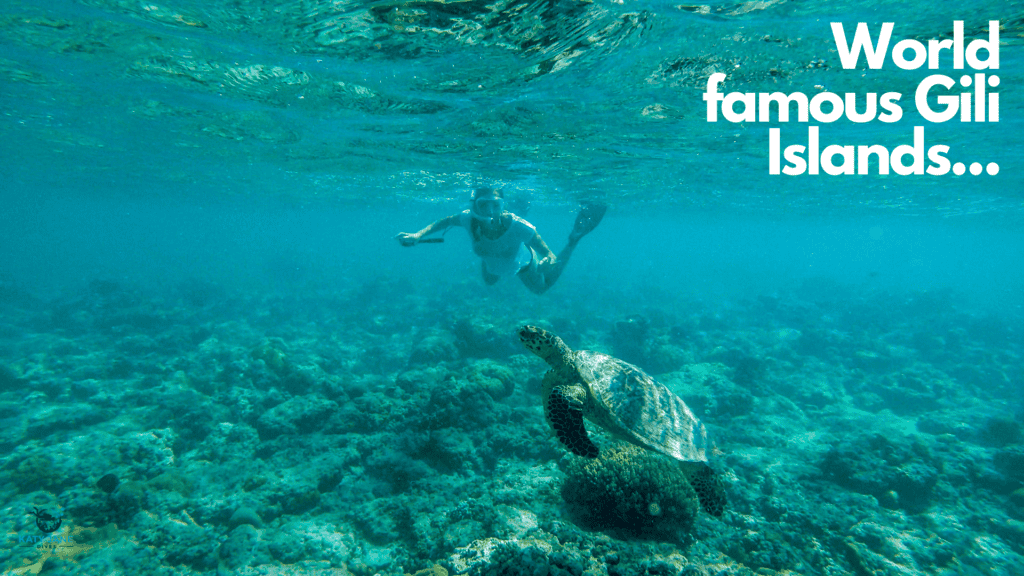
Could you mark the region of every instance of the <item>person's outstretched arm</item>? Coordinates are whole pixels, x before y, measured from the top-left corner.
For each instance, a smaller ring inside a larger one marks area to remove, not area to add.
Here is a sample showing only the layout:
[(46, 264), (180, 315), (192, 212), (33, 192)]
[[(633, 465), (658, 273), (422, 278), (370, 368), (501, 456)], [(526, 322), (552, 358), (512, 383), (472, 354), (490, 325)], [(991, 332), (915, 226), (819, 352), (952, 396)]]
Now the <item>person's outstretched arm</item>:
[(419, 231), (414, 233), (401, 232), (394, 237), (403, 245), (407, 247), (412, 246), (419, 242), (423, 237), (439, 230), (445, 230), (451, 227), (459, 225), (460, 214), (455, 214), (436, 221)]
[(556, 261), (556, 255), (552, 252), (539, 233), (535, 233), (532, 239), (530, 240), (529, 245), (537, 254), (539, 261), (538, 263), (543, 263), (545, 260), (552, 263)]

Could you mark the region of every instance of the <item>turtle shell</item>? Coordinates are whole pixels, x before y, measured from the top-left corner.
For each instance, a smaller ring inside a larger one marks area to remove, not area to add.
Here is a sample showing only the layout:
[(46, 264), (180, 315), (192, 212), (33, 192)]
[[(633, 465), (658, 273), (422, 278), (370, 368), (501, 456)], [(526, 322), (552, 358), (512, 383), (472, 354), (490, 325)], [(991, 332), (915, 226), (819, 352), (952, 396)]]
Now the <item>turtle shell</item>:
[(584, 411), (588, 418), (624, 440), (686, 462), (706, 462), (707, 435), (703, 424), (693, 414), (684, 401), (655, 379), (636, 366), (604, 354), (583, 350), (575, 353), (574, 363), (580, 377), (590, 390)]

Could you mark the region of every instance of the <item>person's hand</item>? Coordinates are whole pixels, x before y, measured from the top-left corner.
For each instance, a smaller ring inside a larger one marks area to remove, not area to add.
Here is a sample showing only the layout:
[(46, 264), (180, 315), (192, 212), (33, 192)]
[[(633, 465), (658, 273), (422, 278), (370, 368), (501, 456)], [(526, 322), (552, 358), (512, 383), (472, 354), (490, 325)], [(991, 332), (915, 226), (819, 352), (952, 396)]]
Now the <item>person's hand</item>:
[(408, 233), (402, 232), (394, 237), (405, 247), (410, 247), (415, 245), (419, 241), (420, 237), (417, 233)]

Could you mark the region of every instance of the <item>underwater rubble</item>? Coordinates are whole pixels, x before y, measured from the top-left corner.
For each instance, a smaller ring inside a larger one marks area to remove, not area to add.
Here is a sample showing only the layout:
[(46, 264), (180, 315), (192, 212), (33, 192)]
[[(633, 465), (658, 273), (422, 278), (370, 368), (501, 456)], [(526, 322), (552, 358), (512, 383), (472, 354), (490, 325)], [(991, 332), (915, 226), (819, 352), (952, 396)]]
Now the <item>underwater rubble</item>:
[[(27, 297), (5, 301), (0, 319), (0, 487), (8, 545), (0, 548), (0, 564), (10, 573), (284, 574), (431, 575), (898, 575), (1018, 574), (1024, 572), (1024, 425), (1018, 392), (1024, 381), (1024, 344), (1011, 319), (967, 313), (949, 293), (876, 294), (847, 299), (822, 297), (812, 286), (786, 294), (741, 301), (652, 303), (610, 291), (584, 299), (513, 300), (499, 305), (470, 282), (453, 284), (441, 297), (396, 284), (301, 296), (240, 293), (190, 286), (163, 296), (109, 282), (95, 282), (84, 295), (46, 300)], [(604, 351), (637, 363), (681, 396), (705, 422), (716, 447), (712, 463), (726, 484), (730, 504), (720, 519), (699, 511), (692, 488), (671, 473), (660, 458), (595, 434), (606, 455), (597, 464), (566, 453), (550, 433), (538, 398), (546, 366), (516, 344), (511, 330), (526, 320), (562, 332), (571, 346)], [(42, 514), (62, 523), (51, 538), (40, 530)]]

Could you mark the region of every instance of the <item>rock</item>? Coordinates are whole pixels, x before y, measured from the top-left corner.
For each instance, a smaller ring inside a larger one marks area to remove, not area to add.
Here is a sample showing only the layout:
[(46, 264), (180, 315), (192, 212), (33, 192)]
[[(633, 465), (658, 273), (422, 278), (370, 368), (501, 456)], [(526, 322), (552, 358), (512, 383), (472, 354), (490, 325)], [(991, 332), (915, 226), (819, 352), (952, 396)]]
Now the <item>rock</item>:
[(232, 529), (224, 543), (220, 545), (219, 554), (228, 568), (235, 570), (250, 565), (255, 555), (255, 551), (259, 543), (259, 531), (250, 524), (242, 524)]
[(453, 326), (453, 332), (456, 338), (455, 344), (463, 356), (495, 359), (506, 358), (521, 351), (521, 347), (508, 331), (484, 320), (478, 316), (458, 319)]
[(166, 428), (133, 433), (125, 435), (119, 444), (118, 449), (121, 462), (130, 465), (136, 477), (150, 477), (175, 467), (174, 445), (176, 436), (173, 430)]
[(412, 574), (405, 574), (405, 576), (448, 576), (448, 571), (443, 567), (438, 564), (435, 564), (429, 568), (423, 569), (417, 571)]
[(1018, 518), (1024, 518), (1024, 488), (1019, 488), (1010, 494), (1009, 499), (1011, 505), (1010, 512)]
[(611, 339), (614, 356), (626, 362), (638, 365), (648, 364), (648, 339), (650, 331), (650, 322), (644, 317), (640, 315), (633, 315), (624, 320), (616, 322), (612, 330)]
[(511, 370), (504, 366), (487, 360), (476, 362), (470, 366), (465, 382), (461, 382), (462, 388), (459, 394), (482, 392), (487, 394), (497, 401), (511, 395), (515, 388), (514, 376)]
[(997, 451), (993, 458), (993, 463), (997, 470), (1007, 477), (1011, 481), (1017, 483), (1024, 483), (1024, 446), (1013, 446)]
[(30, 422), (26, 430), (26, 435), (31, 438), (38, 439), (43, 438), (55, 432), (75, 432), (87, 426), (108, 420), (113, 417), (113, 414), (103, 409), (87, 404), (74, 404), (45, 408), (38, 412)]
[(959, 572), (1015, 575), (1024, 573), (1024, 556), (1016, 552), (1013, 547), (998, 537), (990, 534), (977, 534), (971, 540), (971, 546), (957, 554), (957, 559), (962, 566), (966, 566), (967, 570), (960, 569)]
[[(820, 465), (823, 474), (837, 484), (860, 493), (872, 495), (884, 502), (898, 505), (909, 512), (921, 512), (930, 505), (932, 490), (939, 478), (941, 461), (933, 457), (925, 445), (910, 438), (892, 439), (880, 434), (854, 437), (835, 446), (826, 454)], [(889, 491), (895, 491), (899, 498), (892, 499)]]
[(989, 419), (981, 429), (980, 438), (987, 445), (1001, 448), (1013, 444), (1019, 444), (1022, 439), (1022, 428), (1020, 423), (1009, 417), (994, 417)]
[(42, 490), (59, 493), (67, 486), (73, 484), (75, 480), (64, 473), (66, 463), (59, 461), (52, 455), (44, 453), (27, 455), (19, 460), (14, 460), (5, 465), (7, 477), (18, 487), (19, 491), (26, 493)]
[(442, 366), (426, 366), (418, 368), (407, 370), (397, 376), (395, 383), (398, 387), (409, 393), (414, 393), (420, 391), (428, 390), (442, 382), (449, 377), (449, 372)]
[(276, 375), (280, 378), (283, 378), (291, 372), (293, 368), (289, 359), (285, 351), (285, 345), (283, 341), (277, 337), (273, 339), (269, 339), (251, 351), (250, 356), (253, 360), (262, 361), (268, 370)]
[(165, 561), (172, 565), (186, 565), (197, 570), (209, 570), (216, 567), (220, 543), (211, 529), (201, 527), (184, 513), (179, 518), (169, 519), (159, 524), (156, 530), (147, 530), (140, 533), (140, 542), (145, 545), (151, 545), (164, 553)]
[(333, 526), (310, 521), (294, 521), (286, 524), (269, 534), (263, 533), (270, 554), (281, 563), (292, 564), (307, 558), (315, 558), (325, 560), (336, 566), (345, 564), (352, 559), (353, 552), (357, 547), (354, 537), (345, 532), (340, 532)]
[(110, 503), (115, 521), (122, 530), (131, 523), (136, 514), (148, 506), (149, 495), (142, 482), (129, 481), (121, 484), (111, 496)]
[(262, 440), (272, 439), (284, 434), (297, 434), (301, 432), (312, 432), (317, 430), (327, 419), (333, 411), (338, 409), (338, 404), (315, 394), (294, 397), (280, 404), (261, 415), (257, 420), (256, 427)]
[(235, 528), (244, 525), (249, 525), (259, 529), (263, 524), (259, 515), (253, 508), (246, 506), (239, 506), (232, 514), (228, 522), (229, 527)]
[(27, 381), (23, 380), (15, 370), (5, 364), (0, 364), (0, 391), (9, 391), (19, 389), (27, 385)]
[(693, 361), (692, 355), (673, 345), (669, 344), (660, 343), (651, 345), (644, 367), (653, 374), (662, 374), (681, 369), (685, 365)]
[(222, 422), (215, 426), (196, 450), (196, 457), (217, 462), (230, 460), (247, 462), (251, 461), (260, 443), (259, 435), (255, 428), (247, 424)]
[(541, 574), (551, 576), (579, 576), (583, 574), (602, 574), (606, 573), (602, 562), (574, 546), (561, 545), (551, 534), (541, 533), (537, 536), (506, 540), (491, 538), (475, 541), (469, 545), (458, 549), (448, 559), (456, 574), (475, 576), (498, 574), (505, 576), (531, 576)]
[(176, 493), (184, 497), (190, 497), (193, 488), (191, 480), (185, 475), (176, 471), (168, 471), (153, 478), (146, 483), (149, 489), (156, 491), (167, 491)]
[(847, 549), (846, 557), (857, 573), (870, 574), (888, 574), (904, 576), (923, 576), (939, 573), (939, 570), (952, 562), (954, 557), (952, 544), (936, 536), (927, 537), (918, 531), (901, 530), (875, 523), (865, 521), (857, 524), (850, 530), (850, 534), (845, 541)]
[(937, 435), (948, 434), (965, 441), (974, 441), (977, 436), (976, 429), (965, 422), (963, 414), (958, 411), (936, 411), (923, 414), (918, 417), (916, 425), (917, 430), (930, 434)]
[(455, 336), (450, 333), (442, 331), (433, 331), (414, 345), (409, 360), (409, 366), (422, 365), (433, 365), (443, 362), (451, 362), (456, 361), (461, 357), (455, 345)]

